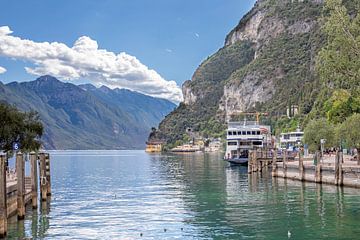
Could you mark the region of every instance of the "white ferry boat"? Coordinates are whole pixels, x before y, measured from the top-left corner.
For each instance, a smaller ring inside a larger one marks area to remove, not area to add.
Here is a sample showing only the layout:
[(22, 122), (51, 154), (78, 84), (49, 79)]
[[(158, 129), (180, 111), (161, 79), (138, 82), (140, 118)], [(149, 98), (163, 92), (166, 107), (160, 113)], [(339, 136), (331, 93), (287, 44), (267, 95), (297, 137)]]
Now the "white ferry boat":
[(253, 121), (242, 121), (240, 122), (229, 122), (227, 132), (227, 143), (226, 152), (224, 158), (227, 161), (231, 163), (242, 164), (247, 164), (249, 157), (249, 151), (258, 148), (262, 148), (271, 147), (272, 141), (271, 134), (271, 130), (270, 126), (265, 125), (261, 125), (257, 122)]

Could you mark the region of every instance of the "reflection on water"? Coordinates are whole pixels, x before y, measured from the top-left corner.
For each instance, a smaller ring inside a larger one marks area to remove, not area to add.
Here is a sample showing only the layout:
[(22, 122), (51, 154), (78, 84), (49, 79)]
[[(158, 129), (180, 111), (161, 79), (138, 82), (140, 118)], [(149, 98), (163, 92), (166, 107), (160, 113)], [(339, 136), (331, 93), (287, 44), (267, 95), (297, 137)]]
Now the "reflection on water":
[(221, 154), (157, 155), (149, 155), (139, 151), (64, 151), (52, 153), (52, 181), (53, 193), (52, 200), (46, 204), (42, 204), (37, 211), (27, 209), (26, 220), (17, 222), (14, 218), (10, 221), (8, 238), (59, 239), (243, 239), (247, 238), (260, 239), (287, 239), (290, 230), (292, 239), (356, 239), (360, 233), (360, 190), (271, 178), (271, 171), (248, 175), (246, 167), (230, 166), (223, 161)]

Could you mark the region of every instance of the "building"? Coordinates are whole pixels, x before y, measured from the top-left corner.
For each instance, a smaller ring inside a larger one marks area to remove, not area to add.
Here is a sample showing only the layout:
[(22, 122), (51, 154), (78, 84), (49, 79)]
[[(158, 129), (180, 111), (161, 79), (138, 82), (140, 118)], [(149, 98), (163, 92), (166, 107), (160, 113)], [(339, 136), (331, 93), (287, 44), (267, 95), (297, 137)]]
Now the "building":
[(146, 143), (146, 147), (145, 152), (152, 153), (157, 152), (161, 152), (162, 150), (162, 149), (164, 142), (162, 141), (149, 141), (147, 142)]
[(296, 147), (300, 146), (304, 135), (304, 132), (300, 131), (300, 129), (295, 130), (297, 131), (285, 133), (281, 133), (280, 138), (279, 145), (280, 145), (279, 147), (283, 149), (291, 149), (291, 150), (295, 147)]

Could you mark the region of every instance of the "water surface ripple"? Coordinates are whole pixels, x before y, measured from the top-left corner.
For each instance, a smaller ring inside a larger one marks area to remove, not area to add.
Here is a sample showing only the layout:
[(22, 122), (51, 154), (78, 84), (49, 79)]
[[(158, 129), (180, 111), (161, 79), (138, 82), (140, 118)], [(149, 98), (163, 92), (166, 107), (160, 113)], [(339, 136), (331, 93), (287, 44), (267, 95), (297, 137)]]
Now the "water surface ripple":
[(270, 172), (249, 176), (246, 168), (229, 165), (221, 160), (222, 156), (218, 154), (166, 155), (150, 155), (140, 151), (55, 151), (51, 153), (52, 189), (52, 200), (47, 204), (42, 204), (37, 211), (27, 208), (26, 220), (17, 222), (14, 218), (10, 219), (8, 238), (59, 239), (288, 239), (288, 230), (291, 234), (291, 239), (360, 239), (360, 190), (278, 179), (274, 180), (270, 177)]

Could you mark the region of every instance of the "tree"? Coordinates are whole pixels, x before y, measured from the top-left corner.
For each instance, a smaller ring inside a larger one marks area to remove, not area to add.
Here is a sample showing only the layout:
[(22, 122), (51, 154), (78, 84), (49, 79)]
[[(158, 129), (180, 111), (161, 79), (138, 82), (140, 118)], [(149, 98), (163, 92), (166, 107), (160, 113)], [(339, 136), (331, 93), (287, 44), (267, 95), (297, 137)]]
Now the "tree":
[(319, 53), (317, 59), (317, 69), (320, 79), (324, 84), (324, 88), (328, 88), (337, 89), (337, 88), (349, 90), (351, 94), (357, 96), (360, 92), (360, 86), (359, 82), (360, 76), (360, 18), (359, 9), (356, 9), (355, 16), (350, 16), (340, 0), (327, 0), (325, 3), (325, 11), (326, 15), (323, 20), (324, 20), (323, 31), (326, 37), (326, 44)]
[(326, 119), (316, 119), (310, 121), (304, 130), (304, 140), (303, 140), (305, 144), (308, 144), (310, 152), (311, 151), (315, 151), (319, 149), (320, 145), (320, 139), (326, 139), (325, 145), (324, 145), (326, 148), (331, 147), (334, 145), (335, 138), (335, 134), (333, 125), (327, 122)]
[(339, 139), (340, 140), (344, 140), (347, 146), (349, 147), (353, 147), (357, 149), (357, 153), (358, 165), (360, 165), (360, 135), (358, 131), (360, 128), (360, 114), (354, 114), (348, 118), (341, 124), (337, 130), (337, 135)]
[(329, 122), (336, 124), (341, 123), (346, 120), (346, 118), (352, 115), (352, 114), (360, 111), (360, 98), (358, 97), (356, 98), (352, 96), (351, 95), (348, 91), (343, 89), (338, 89), (340, 90), (335, 90), (332, 94), (332, 96), (326, 101), (324, 105), (324, 109), (326, 112), (327, 118)]
[(20, 143), (21, 150), (25, 152), (34, 150), (38, 150), (41, 146), (40, 139), (43, 133), (43, 126), (39, 119), (38, 113), (32, 111), (25, 113), (20, 111), (14, 107), (0, 102), (0, 149), (6, 152), (11, 151), (13, 143), (16, 142)]

